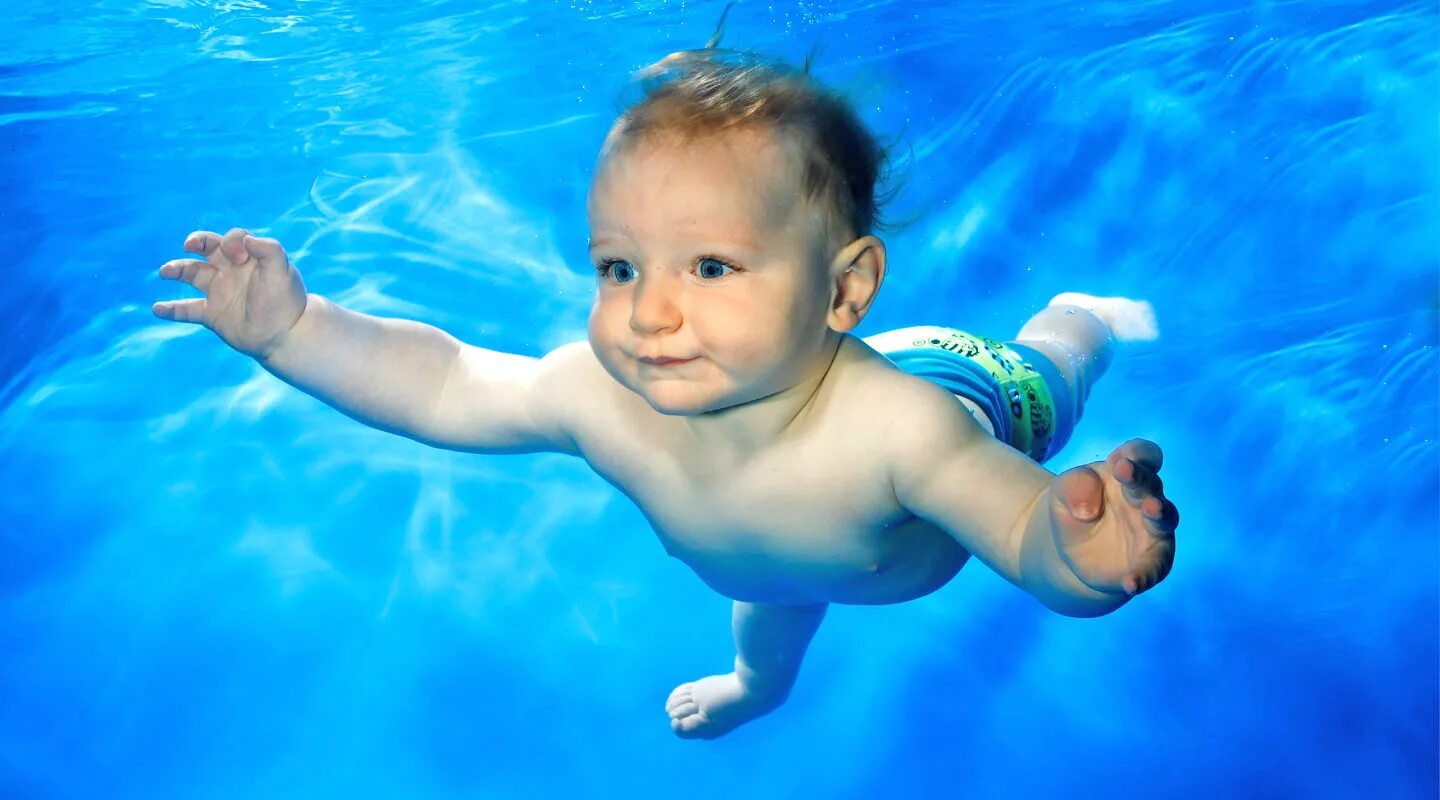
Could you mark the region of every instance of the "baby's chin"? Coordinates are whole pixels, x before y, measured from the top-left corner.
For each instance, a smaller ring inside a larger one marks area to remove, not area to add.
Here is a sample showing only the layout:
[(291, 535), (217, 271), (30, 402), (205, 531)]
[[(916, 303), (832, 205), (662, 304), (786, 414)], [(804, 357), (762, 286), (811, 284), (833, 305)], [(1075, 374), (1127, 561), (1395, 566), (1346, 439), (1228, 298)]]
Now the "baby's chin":
[(739, 404), (733, 400), (704, 396), (700, 393), (680, 391), (669, 389), (642, 391), (638, 392), (657, 413), (669, 416), (690, 417), (721, 410)]
[(713, 386), (708, 386), (701, 382), (673, 381), (658, 381), (631, 388), (645, 400), (650, 407), (658, 413), (669, 416), (691, 417), (724, 410), (744, 404), (755, 398), (738, 396), (734, 392), (719, 391)]

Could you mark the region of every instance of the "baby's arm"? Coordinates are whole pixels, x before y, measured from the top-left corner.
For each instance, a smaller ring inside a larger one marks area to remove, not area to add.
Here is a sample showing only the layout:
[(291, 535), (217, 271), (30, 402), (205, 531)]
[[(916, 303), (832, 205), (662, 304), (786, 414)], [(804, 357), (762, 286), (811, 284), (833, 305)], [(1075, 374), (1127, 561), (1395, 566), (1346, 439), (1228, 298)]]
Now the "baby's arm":
[(562, 387), (580, 345), (560, 349), (540, 360), (467, 346), (441, 330), (417, 322), (373, 317), (350, 311), (320, 297), (308, 294), (280, 244), (236, 229), (223, 237), (204, 231), (189, 236), (185, 248), (205, 258), (176, 260), (161, 267), (161, 277), (184, 281), (205, 293), (206, 298), (155, 304), (155, 313), (163, 318), (204, 324), (234, 348), (255, 358), (272, 373), (361, 422), (437, 446), (479, 452), (576, 451), (564, 419), (563, 399), (575, 395)]
[(413, 321), (375, 317), (352, 311), (319, 296), (310, 294), (304, 314), (277, 348), (259, 362), (272, 373), (360, 422), (441, 448), (481, 453), (575, 452), (574, 443), (560, 417), (558, 403), (574, 394), (559, 388), (567, 362), (574, 361), (571, 351), (585, 343), (559, 349), (541, 359), (495, 351), (464, 344), (442, 330)]
[(1077, 468), (1058, 477), (982, 431), (948, 393), (928, 386), (906, 401), (906, 411), (883, 437), (893, 485), (898, 501), (914, 515), (937, 524), (980, 560), (1057, 612), (1071, 616), (1096, 616), (1108, 613), (1165, 577), (1173, 560), (1176, 512), (1162, 494), (1158, 478), (1159, 452), (1152, 443), (1153, 456), (1136, 440), (1115, 451), (1109, 463)]

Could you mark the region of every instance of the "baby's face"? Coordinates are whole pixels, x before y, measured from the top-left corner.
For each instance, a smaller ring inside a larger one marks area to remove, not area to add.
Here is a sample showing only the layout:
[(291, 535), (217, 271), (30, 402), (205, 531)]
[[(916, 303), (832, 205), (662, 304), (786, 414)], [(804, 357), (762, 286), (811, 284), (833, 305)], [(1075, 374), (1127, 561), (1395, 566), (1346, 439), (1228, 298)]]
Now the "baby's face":
[(830, 286), (824, 216), (802, 197), (799, 168), (786, 146), (764, 131), (737, 131), (702, 141), (650, 140), (623, 146), (602, 161), (589, 198), (592, 261), (599, 271), (597, 293), (589, 324), (591, 346), (609, 373), (662, 413), (688, 415), (722, 409), (765, 397), (794, 385), (825, 352)]

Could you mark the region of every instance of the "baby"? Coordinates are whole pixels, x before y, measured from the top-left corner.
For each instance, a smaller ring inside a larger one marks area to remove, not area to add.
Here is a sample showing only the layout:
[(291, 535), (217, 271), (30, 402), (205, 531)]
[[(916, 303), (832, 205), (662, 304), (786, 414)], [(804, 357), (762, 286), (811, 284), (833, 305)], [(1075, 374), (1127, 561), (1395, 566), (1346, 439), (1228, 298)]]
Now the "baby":
[(861, 340), (851, 334), (869, 311), (886, 274), (886, 249), (874, 231), (881, 150), (847, 105), (801, 74), (778, 67), (723, 61), (704, 51), (664, 61), (664, 72), (614, 125), (601, 150), (589, 199), (590, 251), (598, 279), (587, 339), (534, 358), (472, 347), (422, 323), (365, 316), (310, 294), (279, 243), (241, 230), (191, 233), (184, 250), (203, 258), (168, 261), (159, 275), (195, 286), (205, 297), (154, 304), (162, 319), (202, 324), (280, 378), (366, 424), (440, 447), (477, 453), (559, 452), (577, 456), (638, 505), (670, 553), (734, 603), (732, 625), (737, 654), (732, 671), (679, 685), (666, 703), (673, 730), (682, 737), (714, 738), (776, 708), (787, 696), (828, 603), (887, 604), (919, 598), (946, 584), (972, 555), (1061, 615), (1105, 615), (1166, 577), (1173, 561), (1178, 513), (1161, 491), (1159, 447), (1133, 439), (1099, 462), (1054, 475), (1037, 465), (1061, 446), (1119, 339), (1154, 334), (1148, 304), (1063, 294), (1027, 323), (1010, 345), (944, 328), (910, 328)]

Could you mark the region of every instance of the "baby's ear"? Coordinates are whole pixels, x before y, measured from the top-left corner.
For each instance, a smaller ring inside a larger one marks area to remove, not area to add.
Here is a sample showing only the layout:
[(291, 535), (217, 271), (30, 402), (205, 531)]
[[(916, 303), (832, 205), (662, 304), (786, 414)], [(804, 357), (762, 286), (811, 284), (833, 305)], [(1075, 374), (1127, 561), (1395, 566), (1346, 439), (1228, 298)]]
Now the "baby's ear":
[(855, 240), (841, 249), (830, 264), (831, 288), (828, 323), (831, 329), (843, 333), (853, 330), (863, 319), (879, 291), (886, 272), (886, 253), (884, 243), (874, 235), (866, 235)]

